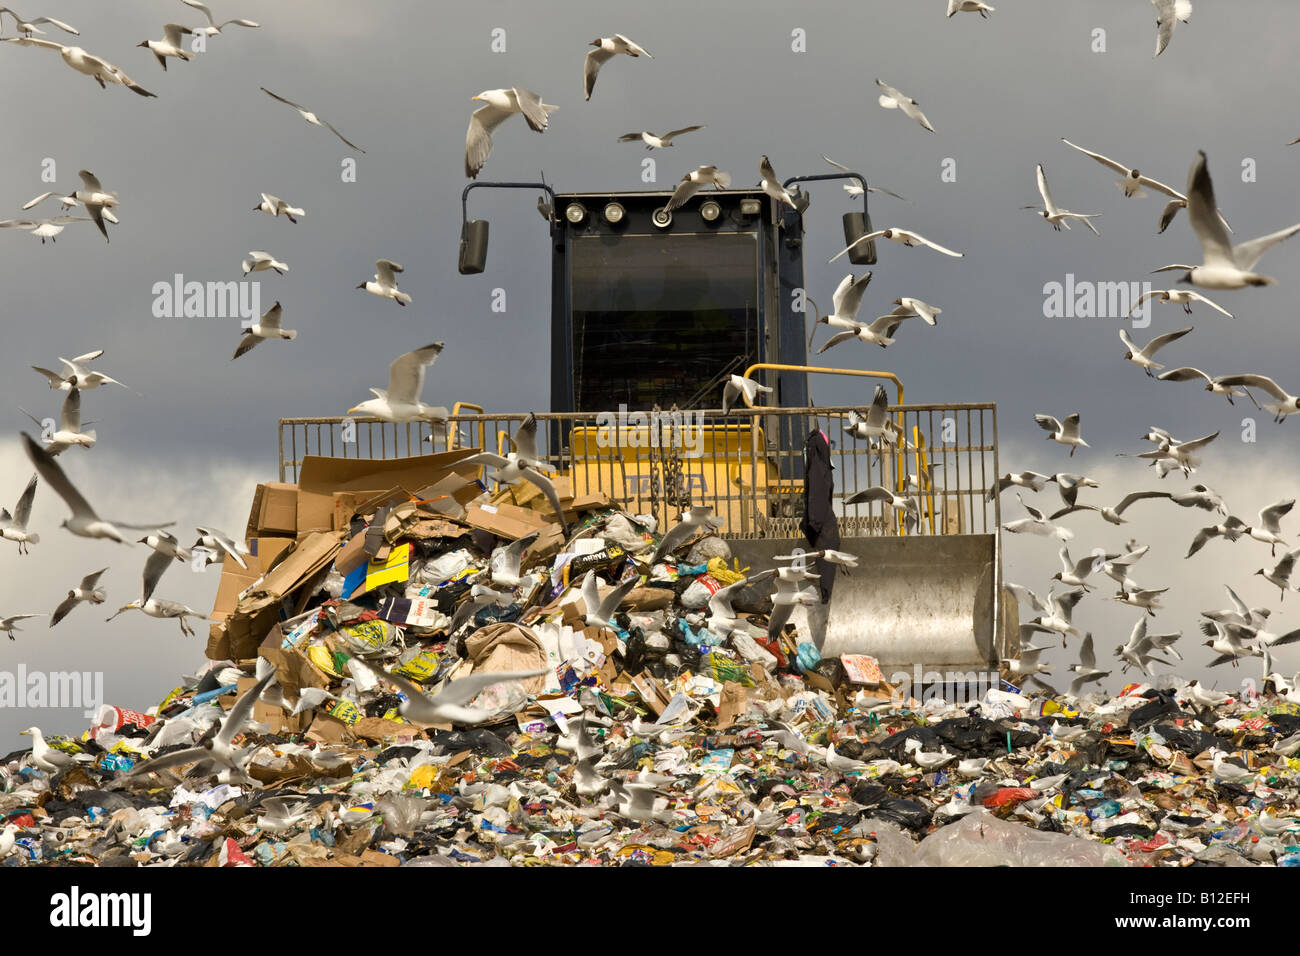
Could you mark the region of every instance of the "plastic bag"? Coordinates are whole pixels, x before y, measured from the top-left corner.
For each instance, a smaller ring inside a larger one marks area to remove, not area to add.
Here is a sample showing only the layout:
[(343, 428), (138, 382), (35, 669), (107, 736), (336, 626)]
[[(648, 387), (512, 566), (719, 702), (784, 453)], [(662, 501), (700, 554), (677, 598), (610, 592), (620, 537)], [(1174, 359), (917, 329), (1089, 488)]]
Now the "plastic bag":
[(983, 810), (978, 810), (929, 835), (918, 845), (915, 857), (916, 864), (924, 866), (1011, 866), (1015, 867), (1126, 866), (1128, 862), (1119, 850), (1111, 846), (1064, 834), (1037, 831), (1021, 824), (1000, 820)]

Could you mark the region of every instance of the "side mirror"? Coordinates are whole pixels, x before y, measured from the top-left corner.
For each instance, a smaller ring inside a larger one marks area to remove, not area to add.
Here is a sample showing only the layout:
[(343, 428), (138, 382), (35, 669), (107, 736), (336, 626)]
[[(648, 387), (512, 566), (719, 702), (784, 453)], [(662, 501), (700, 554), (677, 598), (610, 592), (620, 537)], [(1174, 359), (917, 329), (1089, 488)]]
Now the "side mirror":
[(485, 220), (468, 220), (463, 223), (459, 252), (458, 272), (463, 275), (480, 274), (485, 270), (489, 231), (489, 222)]
[[(842, 218), (846, 246), (873, 231), (869, 214), (854, 211), (845, 213)], [(855, 246), (848, 254), (850, 262), (857, 265), (873, 265), (877, 263), (875, 239)]]

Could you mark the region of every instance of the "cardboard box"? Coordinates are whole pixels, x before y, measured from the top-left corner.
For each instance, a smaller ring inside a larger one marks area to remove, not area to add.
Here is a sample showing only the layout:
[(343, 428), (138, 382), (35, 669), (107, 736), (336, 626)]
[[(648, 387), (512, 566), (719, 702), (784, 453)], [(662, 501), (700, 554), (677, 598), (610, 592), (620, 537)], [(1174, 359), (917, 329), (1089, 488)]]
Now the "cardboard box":
[[(507, 540), (516, 540), (534, 532), (543, 532), (552, 524), (540, 513), (503, 502), (499, 504), (472, 505), (467, 509), (465, 521), (472, 527), (488, 531)], [(544, 543), (540, 539), (529, 552), (541, 548)], [(553, 526), (559, 531), (558, 524)]]
[(294, 539), (289, 537), (260, 537), (249, 539), (248, 544), (251, 554), (245, 557), (246, 568), (241, 566), (226, 554), (222, 567), (221, 575), (210, 620), (222, 621), (234, 611), (240, 594), (265, 574), (284, 553), (295, 544)]
[(261, 536), (294, 536), (297, 530), (296, 519), (298, 486), (292, 483), (271, 482), (257, 485), (249, 517), (245, 537), (250, 539)]
[(478, 451), (472, 447), (430, 455), (382, 460), (305, 456), (299, 471), (296, 521), (298, 535), (318, 531), (327, 531), (345, 527), (357, 505), (394, 488), (419, 489), (437, 483), (451, 474), (456, 463)]

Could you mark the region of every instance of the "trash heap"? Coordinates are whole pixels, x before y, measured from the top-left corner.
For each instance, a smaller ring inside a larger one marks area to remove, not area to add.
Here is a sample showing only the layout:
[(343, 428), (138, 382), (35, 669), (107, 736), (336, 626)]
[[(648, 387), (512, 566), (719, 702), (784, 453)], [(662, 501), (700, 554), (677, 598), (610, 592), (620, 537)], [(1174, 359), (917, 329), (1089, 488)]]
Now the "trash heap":
[[(1269, 694), (1205, 703), (1206, 691), (1132, 684), (1114, 699), (1028, 697), (1009, 687), (966, 704), (901, 697), (866, 661), (828, 659), (805, 673), (794, 671), (796, 635), (767, 644), (770, 586), (744, 590), (734, 603), (749, 625), (720, 646), (704, 623), (709, 595), (745, 575), (723, 538), (707, 533), (650, 566), (659, 536), (650, 517), (627, 514), (601, 493), (580, 493), (556, 479), (569, 535), (531, 485), (486, 493), (466, 450), (383, 462), (307, 457), (297, 483), (258, 486), (247, 531), (249, 555), (224, 562), (203, 669), (144, 713), (106, 705), (81, 739), (50, 739), (0, 759), (0, 865), (372, 866), (543, 865), (1300, 865), (1300, 708)], [(244, 773), (131, 772), (143, 763), (212, 738), (239, 697), (274, 670), (243, 729)], [(475, 673), (538, 671), (537, 676), (490, 685), (474, 698), (475, 723), (413, 723), (404, 718), (406, 695), (376, 667), (428, 690)], [(612, 620), (595, 624), (581, 588), (590, 573), (600, 595), (637, 575)]]

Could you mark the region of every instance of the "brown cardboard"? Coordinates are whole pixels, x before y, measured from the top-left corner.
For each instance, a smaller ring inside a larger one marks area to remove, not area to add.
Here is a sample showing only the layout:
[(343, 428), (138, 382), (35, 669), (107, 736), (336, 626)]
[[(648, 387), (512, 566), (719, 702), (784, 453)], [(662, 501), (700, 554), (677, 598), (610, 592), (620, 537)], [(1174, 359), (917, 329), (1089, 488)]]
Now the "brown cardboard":
[(368, 562), (369, 558), (365, 551), (365, 541), (366, 535), (364, 529), (350, 540), (344, 546), (335, 557), (334, 566), (339, 573), (345, 576), (359, 566)]
[(296, 532), (296, 515), (298, 486), (291, 483), (270, 482), (257, 485), (255, 492), (245, 536), (251, 538), (262, 536), (294, 536)]
[(641, 700), (653, 713), (657, 717), (661, 716), (669, 701), (656, 680), (645, 672), (631, 678), (631, 684), (638, 693)]
[(234, 611), (239, 594), (270, 569), (278, 558), (294, 544), (294, 539), (287, 537), (257, 537), (249, 540), (250, 555), (245, 556), (246, 568), (242, 567), (227, 554), (222, 565), (222, 571), (211, 618), (218, 621), (222, 620)]
[(472, 505), (467, 509), (465, 521), (473, 527), (488, 531), (500, 537), (510, 540), (516, 540), (535, 531), (541, 532), (549, 523), (538, 513), (506, 504), (484, 506)]

